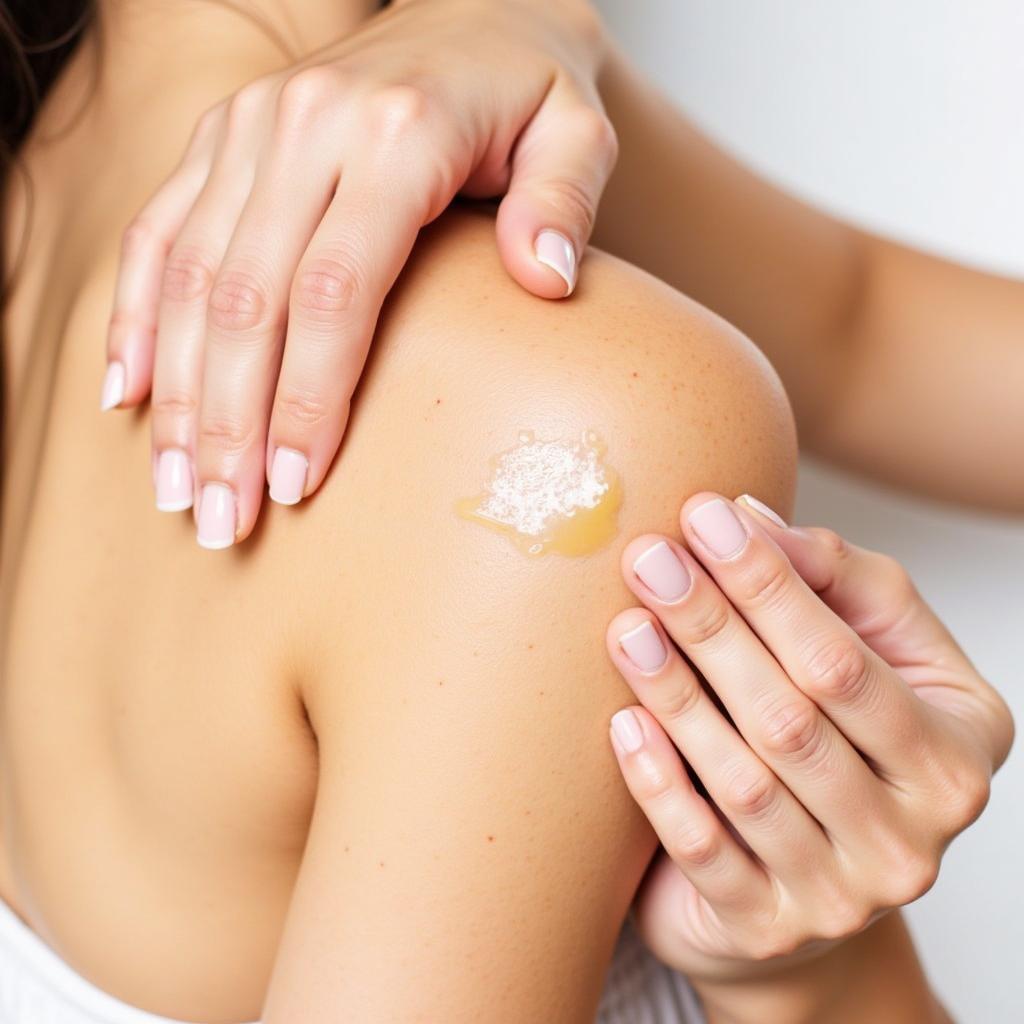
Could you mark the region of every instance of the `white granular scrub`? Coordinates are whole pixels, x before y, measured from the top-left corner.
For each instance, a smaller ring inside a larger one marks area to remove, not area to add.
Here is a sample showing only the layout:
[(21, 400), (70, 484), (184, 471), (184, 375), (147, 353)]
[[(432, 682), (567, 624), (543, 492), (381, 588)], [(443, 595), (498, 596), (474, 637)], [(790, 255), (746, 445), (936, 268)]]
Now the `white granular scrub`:
[(599, 461), (597, 451), (580, 443), (572, 446), (563, 443), (531, 441), (500, 456), (486, 497), (477, 508), (477, 514), (529, 536), (539, 536), (553, 517), (572, 517), (579, 509), (594, 509), (610, 487)]

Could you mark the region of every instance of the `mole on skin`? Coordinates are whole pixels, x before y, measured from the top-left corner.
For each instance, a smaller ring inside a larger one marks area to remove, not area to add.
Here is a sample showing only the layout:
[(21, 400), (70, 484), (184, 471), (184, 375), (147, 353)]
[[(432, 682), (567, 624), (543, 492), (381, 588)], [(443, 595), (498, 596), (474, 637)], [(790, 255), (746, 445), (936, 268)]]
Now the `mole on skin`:
[(532, 556), (551, 553), (573, 556), (587, 555), (608, 543), (615, 536), (622, 491), (618, 477), (603, 460), (605, 449), (593, 432), (584, 432), (579, 442), (538, 441), (532, 432), (525, 431), (519, 434), (519, 444), (491, 459), (491, 476), (485, 494), (457, 502), (456, 511), (461, 517), (479, 522), (509, 537), (524, 553)]

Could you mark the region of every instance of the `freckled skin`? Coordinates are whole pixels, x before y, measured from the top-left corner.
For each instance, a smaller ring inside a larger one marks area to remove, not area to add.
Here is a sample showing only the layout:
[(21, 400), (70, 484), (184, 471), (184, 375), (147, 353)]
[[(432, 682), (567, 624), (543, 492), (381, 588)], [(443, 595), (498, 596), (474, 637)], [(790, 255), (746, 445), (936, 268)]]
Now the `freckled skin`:
[[(152, 510), (148, 416), (95, 411), (119, 230), (167, 168), (128, 132), (117, 151), (98, 152), (89, 135), (68, 135), (54, 159), (79, 168), (78, 203), (62, 203), (42, 175), (39, 208), (66, 212), (38, 227), (10, 324), (38, 323), (37, 329), (8, 331), (4, 342), (38, 353), (7, 386), (21, 398), (4, 470), (0, 751), (0, 894), (78, 970), (116, 996), (172, 1018), (227, 1021), (257, 1018), (268, 990), (283, 1019), (303, 1019), (284, 1001), (317, 991), (329, 963), (354, 1021), (471, 1020), (502, 991), (499, 1021), (591, 1021), (615, 937), (654, 845), (648, 826), (626, 793), (606, 740), (609, 716), (631, 698), (603, 651), (606, 621), (630, 600), (617, 570), (622, 544), (641, 531), (675, 531), (680, 499), (698, 489), (753, 493), (788, 515), (795, 467), (790, 413), (771, 371), (747, 342), (718, 319), (641, 272), (597, 252), (587, 255), (576, 294), (567, 302), (544, 302), (519, 291), (499, 265), (487, 216), (454, 212), (423, 233), (411, 265), (389, 300), (340, 456), (321, 492), (299, 508), (266, 507), (255, 536), (235, 550), (210, 554), (195, 547), (191, 517)], [(608, 444), (624, 494), (614, 541), (582, 558), (525, 559), (504, 537), (454, 516), (455, 499), (480, 491), (481, 470), (525, 422), (544, 437), (573, 437), (590, 427)], [(182, 136), (200, 109), (227, 89), (220, 82), (210, 96), (170, 96)], [(111, 192), (107, 176), (124, 161), (132, 180)], [(452, 967), (477, 956), (472, 973)]]

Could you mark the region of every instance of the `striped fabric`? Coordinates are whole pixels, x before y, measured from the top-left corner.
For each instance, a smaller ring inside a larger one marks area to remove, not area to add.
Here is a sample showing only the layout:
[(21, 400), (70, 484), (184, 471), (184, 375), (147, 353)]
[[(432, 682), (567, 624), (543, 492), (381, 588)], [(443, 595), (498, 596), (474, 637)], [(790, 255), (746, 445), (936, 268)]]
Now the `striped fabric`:
[(665, 966), (653, 956), (639, 938), (632, 925), (631, 918), (626, 918), (606, 980), (605, 988), (595, 1024), (704, 1024), (705, 1019), (694, 991), (683, 976)]

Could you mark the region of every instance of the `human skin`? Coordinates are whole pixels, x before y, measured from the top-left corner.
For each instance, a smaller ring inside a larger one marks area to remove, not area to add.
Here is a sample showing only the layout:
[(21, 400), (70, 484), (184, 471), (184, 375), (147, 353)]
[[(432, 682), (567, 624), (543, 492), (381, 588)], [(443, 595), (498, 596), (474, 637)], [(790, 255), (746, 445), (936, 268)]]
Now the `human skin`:
[[(1019, 463), (1024, 441), (1018, 396), (1024, 384), (1024, 284), (956, 265), (859, 230), (788, 195), (719, 149), (636, 71), (603, 34), (590, 6), (572, 1), (534, 5), (527, 1), (408, 0), (385, 18), (384, 72), (372, 32), (361, 48), (371, 65), (364, 67), (341, 47), (340, 77), (320, 76), (317, 104), (344, 114), (381, 110), (379, 100), (411, 86), (427, 108), (411, 128), (412, 146), (444, 153), (441, 165), (457, 184), (474, 145), (452, 145), (453, 133), (474, 140), (488, 131), (506, 141), (522, 129), (523, 99), (548, 74), (570, 83), (567, 103), (548, 103), (517, 151), (497, 150), (518, 171), (501, 209), (509, 230), (499, 230), (499, 249), (512, 276), (538, 295), (562, 296), (560, 278), (531, 259), (527, 238), (544, 221), (572, 240), (578, 258), (601, 199), (595, 241), (707, 304), (747, 332), (771, 358), (792, 398), (804, 447), (844, 466), (929, 495), (1004, 511), (1024, 510), (1022, 476), (1005, 468)], [(277, 444), (299, 446), (313, 461), (293, 478), (286, 501), (313, 493), (333, 457), (378, 305), (409, 244), (409, 223), (374, 216), (374, 199), (357, 186), (349, 201), (366, 228), (344, 251), (359, 263), (369, 288), (326, 347), (295, 331), (288, 365), (306, 367), (306, 380), (287, 439), (261, 430), (269, 394), (297, 397), (288, 373), (279, 380), (274, 357), (252, 367), (241, 354), (212, 362), (201, 401), (215, 430), (199, 429), (199, 347), (218, 349), (216, 323), (207, 329), (200, 311), (190, 319), (191, 345), (156, 347), (154, 457), (171, 448), (184, 476), (191, 475), (198, 448), (205, 478), (226, 479), (240, 492), (235, 539), (246, 537), (260, 506), (259, 467), (271, 478)], [(148, 395), (153, 339), (124, 325), (179, 322), (169, 310), (158, 309), (158, 251), (175, 241), (200, 179), (186, 167), (172, 176), (127, 235), (150, 243), (126, 249), (111, 339), (111, 359), (129, 365), (125, 390), (104, 397), (132, 407)], [(260, 156), (279, 112), (279, 89), (286, 73), (238, 97), (254, 130), (235, 133), (232, 162), (248, 169)], [(206, 245), (180, 247), (187, 279), (211, 277), (217, 262)], [(303, 132), (301, 152), (338, 160), (339, 132)], [(514, 74), (476, 56), (497, 31), (504, 43), (491, 51), (520, 53)], [(283, 230), (289, 248), (300, 251), (311, 235), (293, 211)], [(213, 207), (233, 228), (239, 185)], [(416, 55), (426, 37), (438, 62), (424, 80)], [(273, 202), (254, 194), (261, 225), (275, 220)], [(373, 144), (384, 163), (420, 164)], [(484, 175), (468, 187), (476, 195), (502, 183)], [(213, 219), (207, 202), (188, 214), (203, 225)], [(279, 161), (298, 150), (294, 143), (278, 138)], [(327, 376), (315, 371), (317, 357), (340, 368)], [(602, 196), (616, 149), (620, 158)], [(232, 374), (246, 383), (231, 389)], [(428, 195), (436, 182), (419, 183)], [(198, 287), (197, 304), (210, 292)]]
[[(656, 844), (652, 830), (622, 784), (604, 727), (630, 695), (595, 638), (629, 597), (616, 572), (621, 547), (639, 532), (672, 530), (680, 494), (702, 488), (757, 493), (788, 514), (796, 448), (788, 406), (768, 364), (737, 331), (650, 276), (596, 252), (571, 303), (542, 302), (511, 281), (494, 253), (492, 219), (457, 211), (428, 232), (388, 306), (338, 467), (318, 497), (297, 510), (272, 508), (248, 544), (214, 558), (190, 544), (191, 517), (152, 511), (148, 416), (101, 416), (94, 394), (122, 224), (166, 174), (201, 109), (281, 61), (259, 31), (222, 6), (207, 4), (193, 18), (130, 6), (109, 39), (101, 86), (71, 125), (87, 79), (86, 48), (57, 85), (24, 152), (37, 210), (4, 330), (8, 421), (3, 471), (2, 650), (0, 737), (0, 894), (73, 968), (118, 997), (171, 1017), (216, 1021), (334, 1020), (340, 1000), (359, 1021), (491, 1019), (591, 1020), (615, 937)], [(600, 434), (626, 494), (614, 542), (586, 558), (528, 558), (505, 538), (455, 515), (455, 500), (481, 492), (492, 456), (514, 444), (521, 429), (572, 441), (585, 428)], [(9, 242), (22, 220), (24, 196), (13, 178), (4, 201)]]
[(792, 400), (803, 448), (849, 469), (921, 494), (1003, 512), (1024, 512), (1024, 475), (1018, 471), (1024, 452), (1024, 420), (1019, 405), (1024, 382), (1024, 282), (963, 267), (854, 227), (785, 193), (716, 146), (612, 46), (602, 67), (601, 95), (619, 138), (620, 156), (605, 192), (594, 238), (597, 244), (641, 266), (711, 307), (745, 331), (772, 360)]
[[(196, 504), (198, 542), (218, 549), (246, 539), (256, 520), (268, 481), (271, 499), (294, 505), (320, 485), (337, 452), (382, 303), (406, 260), (420, 228), (438, 216), (456, 195), (501, 196), (495, 234), (505, 265), (516, 280), (537, 295), (560, 299), (571, 292), (600, 194), (615, 155), (614, 134), (597, 97), (596, 77), (604, 42), (596, 18), (583, 1), (404, 0), (371, 17), (327, 46), (300, 33), (302, 60), (251, 82), (204, 113), (176, 170), (127, 225), (108, 336), (108, 362), (102, 397), (103, 407), (134, 407), (151, 393), (157, 507), (173, 511)], [(353, 2), (337, 6), (363, 19), (374, 5)], [(287, 18), (289, 4), (267, 3), (270, 13)], [(201, 501), (207, 486), (219, 500)]]
[[(636, 538), (623, 550), (622, 575), (643, 606), (618, 615), (607, 631), (609, 653), (643, 706), (625, 709), (612, 719), (612, 741), (629, 787), (659, 834), (664, 849), (645, 881), (636, 912), (641, 934), (660, 957), (690, 977), (714, 1021), (840, 1021), (850, 1019), (901, 1021), (942, 1019), (917, 970), (894, 1002), (884, 980), (913, 960), (906, 934), (896, 920), (869, 927), (891, 908), (916, 900), (933, 884), (948, 843), (979, 816), (987, 801), (990, 776), (1006, 759), (1014, 731), (1006, 704), (978, 674), (895, 560), (848, 544), (827, 529), (789, 529), (777, 514), (748, 495), (735, 502), (712, 494), (697, 494), (684, 504), (680, 517), (682, 541), (656, 535)], [(883, 967), (870, 993), (839, 980), (846, 960), (862, 975), (891, 956), (902, 945), (904, 965)], [(685, 769), (690, 768), (703, 787), (699, 793)], [(866, 930), (874, 939), (849, 941)]]

